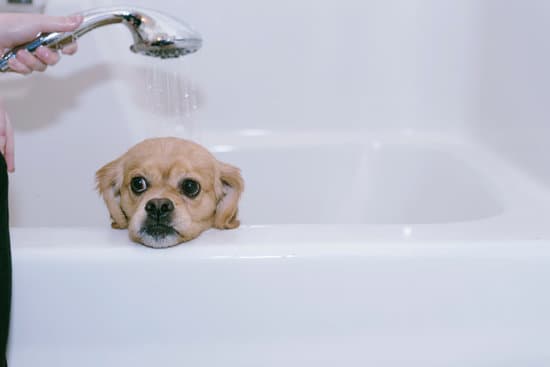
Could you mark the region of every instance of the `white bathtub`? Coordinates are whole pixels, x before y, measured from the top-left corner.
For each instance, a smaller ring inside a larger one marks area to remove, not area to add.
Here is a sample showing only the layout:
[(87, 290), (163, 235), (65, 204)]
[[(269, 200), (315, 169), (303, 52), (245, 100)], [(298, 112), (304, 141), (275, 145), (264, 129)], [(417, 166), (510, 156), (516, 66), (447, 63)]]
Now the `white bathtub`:
[[(387, 366), (542, 366), (550, 364), (550, 169), (549, 51), (549, 6), (543, 1), (327, 1), (319, 3), (284, 0), (271, 4), (246, 0), (224, 3), (209, 0), (179, 5), (169, 0), (133, 3), (179, 14), (204, 34), (204, 48), (197, 54), (175, 61), (158, 61), (128, 53), (129, 33), (115, 26), (95, 31), (81, 40), (79, 53), (44, 74), (27, 78), (3, 77), (0, 89), (17, 131), (17, 171), (10, 180), (14, 272), (14, 294), (9, 366), (302, 366), (306, 365)], [(247, 184), (240, 210), (243, 226), (231, 231), (209, 230), (190, 243), (166, 250), (154, 250), (131, 243), (125, 231), (110, 230), (107, 210), (93, 189), (94, 170), (146, 137), (165, 135), (191, 138), (210, 148), (219, 158), (241, 167)], [(58, 13), (79, 10), (68, 2), (52, 0), (47, 11)], [(81, 8), (112, 4), (107, 1), (86, 1)]]

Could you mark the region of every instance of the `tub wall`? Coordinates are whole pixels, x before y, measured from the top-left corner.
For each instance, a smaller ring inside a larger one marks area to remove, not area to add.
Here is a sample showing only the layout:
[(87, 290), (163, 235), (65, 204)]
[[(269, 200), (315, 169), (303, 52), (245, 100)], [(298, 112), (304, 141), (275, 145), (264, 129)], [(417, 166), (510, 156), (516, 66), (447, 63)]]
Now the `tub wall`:
[(480, 32), (481, 40), (479, 71), (479, 110), (477, 118), (471, 125), (470, 130), (483, 144), (497, 152), (519, 169), (530, 175), (547, 188), (550, 188), (550, 164), (548, 150), (550, 135), (550, 105), (547, 100), (550, 93), (550, 44), (547, 39), (550, 34), (550, 2), (537, 0), (525, 1), (504, 0), (506, 1), (484, 1), (480, 8), (482, 20)]

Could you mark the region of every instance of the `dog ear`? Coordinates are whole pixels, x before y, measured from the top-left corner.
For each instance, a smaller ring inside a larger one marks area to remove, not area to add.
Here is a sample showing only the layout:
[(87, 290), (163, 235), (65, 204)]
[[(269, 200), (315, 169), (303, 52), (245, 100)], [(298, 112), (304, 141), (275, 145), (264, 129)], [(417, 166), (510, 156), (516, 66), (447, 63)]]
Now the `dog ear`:
[(238, 209), (238, 201), (244, 189), (244, 182), (238, 168), (222, 162), (218, 162), (220, 171), (220, 179), (222, 186), (221, 194), (219, 193), (214, 222), (214, 227), (220, 229), (231, 229), (236, 228), (240, 225), (240, 221), (237, 219)]
[(122, 185), (123, 177), (123, 169), (121, 160), (120, 158), (107, 164), (97, 171), (96, 174), (97, 189), (102, 196), (110, 213), (113, 228), (123, 229), (128, 227), (128, 220), (121, 208), (120, 201), (120, 189)]

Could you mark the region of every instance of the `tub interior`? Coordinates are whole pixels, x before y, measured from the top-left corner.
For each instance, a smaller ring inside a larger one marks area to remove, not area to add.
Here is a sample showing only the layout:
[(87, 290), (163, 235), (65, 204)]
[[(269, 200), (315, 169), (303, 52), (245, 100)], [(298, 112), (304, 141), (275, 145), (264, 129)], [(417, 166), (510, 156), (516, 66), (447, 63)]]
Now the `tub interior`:
[[(331, 145), (327, 147), (291, 147), (284, 150), (268, 149), (258, 152), (238, 152), (222, 154), (220, 158), (236, 163), (246, 172), (260, 172), (248, 178), (246, 194), (242, 206), (243, 219), (246, 223), (265, 224), (423, 224), (471, 221), (497, 215), (502, 211), (502, 206), (492, 193), (488, 181), (481, 174), (451, 154), (433, 149), (397, 146)], [(253, 156), (253, 161), (247, 158)]]
[[(427, 148), (396, 146), (377, 146), (332, 144), (325, 146), (287, 147), (217, 153), (217, 158), (240, 167), (246, 182), (246, 188), (240, 207), (242, 222), (248, 224), (422, 224), (471, 221), (496, 215), (502, 211), (502, 206), (491, 192), (490, 181), (450, 153)], [(44, 173), (36, 172), (26, 182), (17, 182), (12, 195), (12, 225), (24, 227), (77, 226), (101, 226), (106, 224), (109, 215), (99, 195), (93, 191), (93, 177), (78, 166), (75, 160), (72, 166), (64, 168), (68, 176), (56, 179), (45, 169)]]

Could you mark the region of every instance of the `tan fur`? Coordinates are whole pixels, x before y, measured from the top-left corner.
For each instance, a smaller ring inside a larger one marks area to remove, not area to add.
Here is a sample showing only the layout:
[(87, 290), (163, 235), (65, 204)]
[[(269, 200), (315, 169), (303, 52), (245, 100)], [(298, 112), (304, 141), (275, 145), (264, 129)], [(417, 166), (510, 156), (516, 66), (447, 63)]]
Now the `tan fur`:
[[(208, 228), (228, 229), (237, 228), (240, 223), (237, 217), (239, 199), (245, 185), (238, 168), (219, 161), (204, 148), (193, 142), (177, 138), (156, 138), (146, 140), (136, 145), (119, 158), (107, 164), (96, 172), (97, 188), (107, 205), (112, 221), (112, 227), (121, 229), (128, 228), (130, 237), (134, 241), (154, 247), (168, 247), (194, 238)], [(150, 199), (165, 198), (172, 201), (174, 205), (172, 224), (178, 235), (161, 244), (150, 244), (145, 240), (140, 232), (142, 224), (146, 217), (145, 205)], [(200, 183), (201, 191), (197, 197), (192, 199), (182, 194), (178, 184), (185, 178), (192, 178)], [(148, 190), (137, 196), (130, 188), (130, 182), (134, 176), (144, 176), (149, 184)]]

